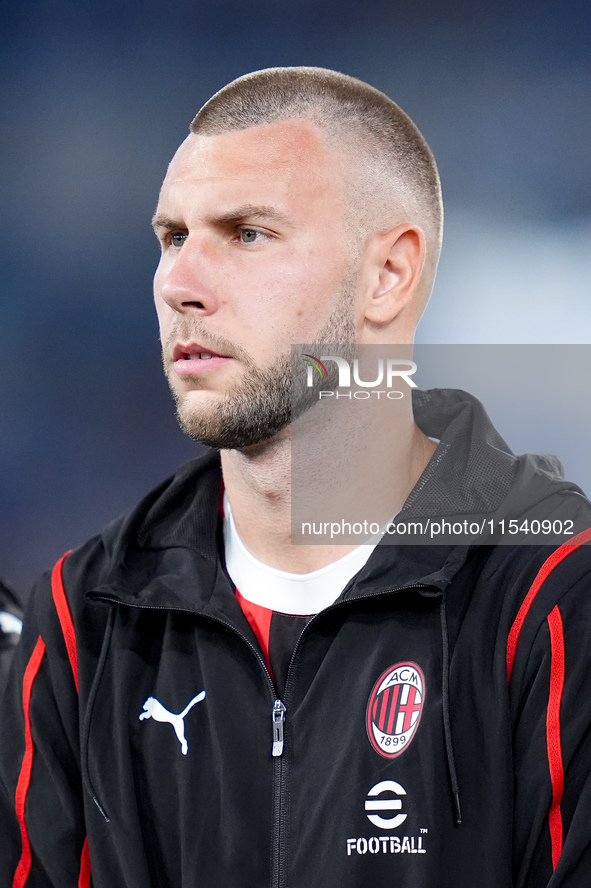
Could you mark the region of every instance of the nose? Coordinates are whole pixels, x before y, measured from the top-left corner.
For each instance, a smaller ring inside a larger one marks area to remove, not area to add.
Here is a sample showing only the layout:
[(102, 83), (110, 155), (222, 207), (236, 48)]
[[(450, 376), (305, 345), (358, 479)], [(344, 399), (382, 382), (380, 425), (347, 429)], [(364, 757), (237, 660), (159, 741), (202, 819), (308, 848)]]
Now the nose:
[(162, 255), (154, 279), (154, 290), (156, 301), (160, 298), (176, 312), (184, 313), (191, 312), (204, 316), (214, 313), (219, 305), (219, 296), (214, 281), (216, 277), (213, 257), (209, 254), (206, 243), (195, 235), (187, 236), (183, 245), (175, 250), (169, 247)]

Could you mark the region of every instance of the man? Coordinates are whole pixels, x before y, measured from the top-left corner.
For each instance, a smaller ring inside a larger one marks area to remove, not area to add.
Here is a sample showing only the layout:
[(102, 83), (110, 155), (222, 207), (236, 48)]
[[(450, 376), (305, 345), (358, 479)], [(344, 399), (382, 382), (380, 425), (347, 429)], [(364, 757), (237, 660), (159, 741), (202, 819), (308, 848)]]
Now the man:
[(3, 688), (6, 681), (9, 665), (22, 630), (22, 612), (15, 595), (9, 587), (0, 579), (0, 688)]
[[(345, 476), (355, 495), (377, 503), (381, 528), (426, 520), (477, 516), (494, 534), (502, 520), (570, 522), (565, 545), (398, 545), (292, 545), (290, 433), (323, 424), (314, 389), (291, 392), (292, 344), (336, 344), (317, 358), (323, 369), (362, 348), (409, 343), (433, 282), (441, 239), (441, 199), (434, 159), (416, 127), (387, 97), (359, 81), (323, 69), (275, 69), (241, 77), (202, 108), (167, 171), (153, 223), (163, 251), (154, 284), (165, 368), (184, 430), (216, 450), (186, 466), (103, 533), (60, 561), (36, 589), (28, 616), (2, 744), (2, 885), (145, 888), (152, 886), (346, 886), (581, 887), (591, 878), (590, 785), (589, 554), (591, 507), (577, 489), (558, 478), (550, 461), (513, 457), (476, 401), (457, 392), (418, 393), (412, 412), (407, 391), (383, 414), (388, 475), (367, 459), (363, 477)], [(371, 445), (352, 427), (349, 452)]]

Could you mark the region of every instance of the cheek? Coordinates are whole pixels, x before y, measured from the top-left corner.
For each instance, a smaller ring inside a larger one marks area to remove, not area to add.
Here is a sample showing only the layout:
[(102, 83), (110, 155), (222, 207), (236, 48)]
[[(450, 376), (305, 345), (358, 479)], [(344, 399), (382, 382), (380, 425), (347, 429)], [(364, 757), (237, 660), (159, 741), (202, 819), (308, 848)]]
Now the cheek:
[(296, 319), (307, 320), (311, 323), (322, 317), (340, 285), (346, 273), (346, 266), (344, 262), (335, 262), (331, 255), (317, 248), (311, 247), (293, 254), (280, 263), (274, 263), (258, 281), (254, 280), (247, 285), (249, 293), (256, 292), (256, 299), (251, 302), (252, 317), (258, 315), (273, 318), (278, 326)]
[(303, 264), (294, 277), (291, 288), (292, 298), (286, 306), (285, 318), (289, 324), (291, 320), (298, 331), (299, 341), (313, 341), (319, 326), (323, 324), (328, 314), (332, 311), (335, 299), (342, 288), (348, 270), (344, 263), (326, 262), (326, 255), (311, 255), (308, 263)]

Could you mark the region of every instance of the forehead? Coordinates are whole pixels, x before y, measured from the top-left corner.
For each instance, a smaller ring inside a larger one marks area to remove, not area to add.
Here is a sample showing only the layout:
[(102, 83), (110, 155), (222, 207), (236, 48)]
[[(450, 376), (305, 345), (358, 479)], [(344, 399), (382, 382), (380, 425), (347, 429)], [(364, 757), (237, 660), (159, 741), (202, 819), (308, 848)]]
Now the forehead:
[(161, 200), (211, 194), (219, 200), (225, 196), (229, 199), (247, 199), (264, 197), (278, 202), (311, 200), (315, 203), (329, 199), (340, 202), (343, 190), (343, 164), (336, 148), (329, 145), (318, 127), (306, 120), (291, 120), (213, 135), (190, 134), (182, 144), (171, 161), (161, 190)]

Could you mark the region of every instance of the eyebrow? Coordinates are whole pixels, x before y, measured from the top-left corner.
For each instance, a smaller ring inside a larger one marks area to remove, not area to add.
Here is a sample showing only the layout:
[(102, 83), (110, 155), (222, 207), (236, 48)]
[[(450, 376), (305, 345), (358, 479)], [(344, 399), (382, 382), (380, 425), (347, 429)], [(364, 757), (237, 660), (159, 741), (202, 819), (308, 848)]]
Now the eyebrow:
[(272, 206), (245, 204), (220, 215), (215, 218), (221, 224), (229, 224), (238, 222), (247, 218), (256, 219), (266, 219), (290, 225), (290, 221), (284, 213)]
[[(288, 217), (282, 212), (271, 206), (246, 204), (212, 217), (210, 221), (222, 226), (238, 223), (246, 219), (263, 219), (291, 226), (292, 224)], [(185, 229), (186, 225), (165, 215), (157, 213), (152, 220), (152, 227), (156, 230), (161, 229), (169, 230)]]
[(152, 219), (151, 223), (153, 230), (164, 229), (168, 230), (183, 229), (185, 226), (181, 223), (176, 221), (163, 214), (155, 214)]

